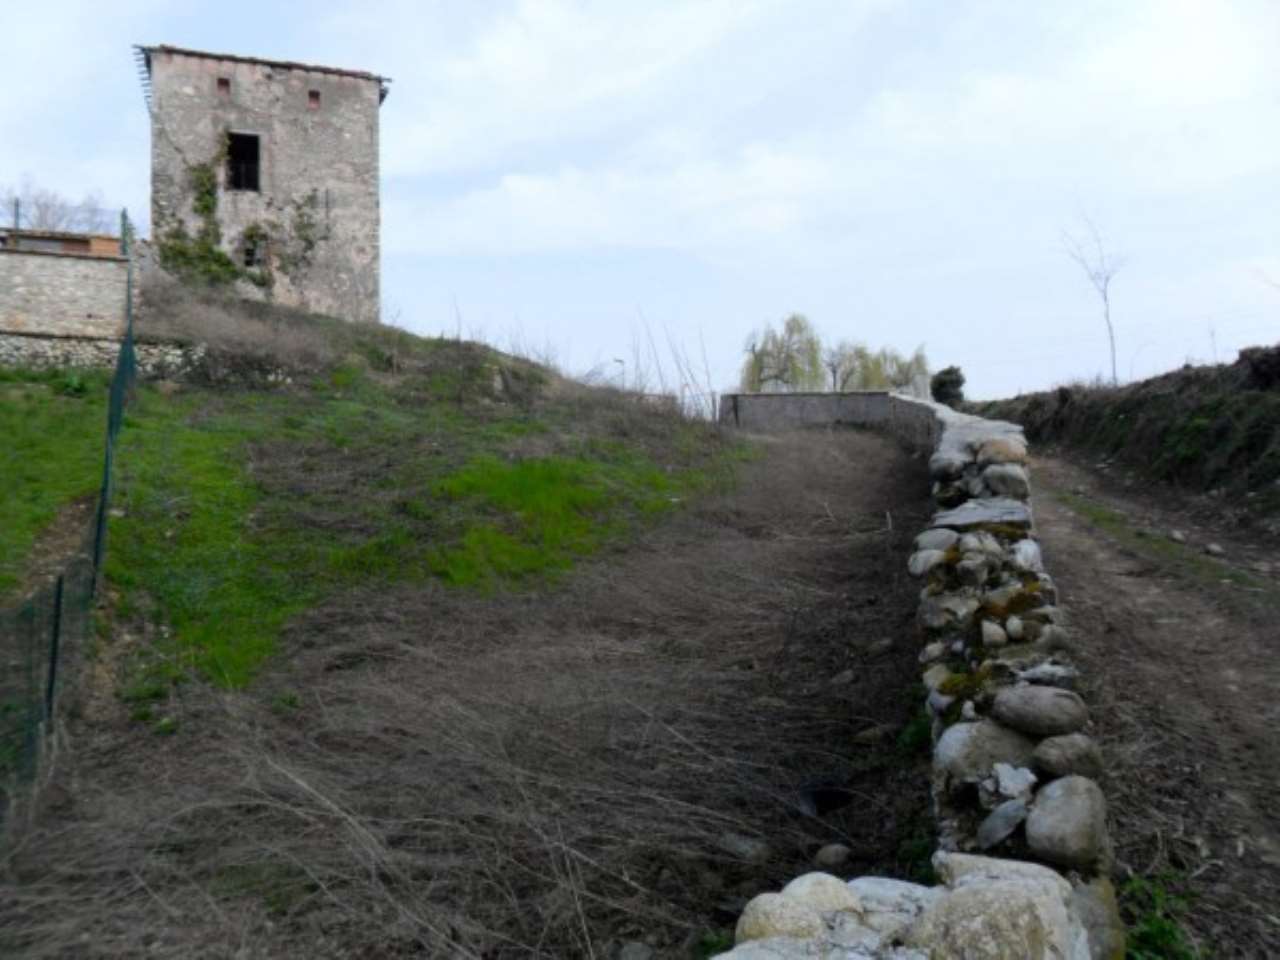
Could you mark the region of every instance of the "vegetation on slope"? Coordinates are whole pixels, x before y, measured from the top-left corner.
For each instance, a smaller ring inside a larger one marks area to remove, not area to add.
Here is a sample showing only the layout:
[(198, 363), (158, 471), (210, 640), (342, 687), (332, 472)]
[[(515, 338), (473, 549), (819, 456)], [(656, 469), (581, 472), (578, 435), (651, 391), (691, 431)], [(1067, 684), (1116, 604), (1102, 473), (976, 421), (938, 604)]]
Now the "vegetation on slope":
[(70, 503), (96, 495), (101, 474), (106, 413), (107, 376), (100, 372), (65, 373), (0, 369), (0, 459), (4, 490), (0, 500), (0, 603), (13, 599), (22, 582), (38, 538)]
[(1033, 443), (1065, 443), (1101, 456), (1112, 457), (1152, 477), (1196, 490), (1222, 489), (1230, 494), (1253, 493), (1252, 504), (1258, 512), (1273, 513), (1280, 509), (1280, 347), (1243, 350), (1236, 362), (1229, 365), (1187, 367), (1155, 378), (1120, 387), (1074, 385), (1006, 400), (972, 405), (976, 413), (1022, 423)]
[[(243, 686), (269, 657), (285, 624), (326, 596), (364, 585), (442, 580), (454, 586), (484, 590), (556, 576), (712, 482), (731, 454), (708, 427), (638, 404), (633, 397), (571, 385), (546, 370), (475, 344), (420, 339), (396, 330), (338, 324), (274, 309), (185, 300), (161, 290), (141, 333), (181, 338), (183, 322), (197, 329), (212, 351), (206, 370), (285, 364), (291, 383), (232, 389), (218, 385), (141, 384), (128, 410), (120, 444), (106, 568), (111, 618), (146, 624), (151, 638), (124, 693), (146, 717), (146, 703), (166, 697), (170, 684), (197, 672), (223, 686)], [(101, 453), (105, 377), (13, 375), (0, 404), (0, 422), (15, 441), (8, 451), (12, 496), (5, 499), (3, 586), (15, 583), (33, 543), (68, 501), (94, 492)]]
[[(919, 752), (914, 650), (885, 642), (912, 623), (916, 590), (895, 561), (928, 511), (912, 462), (881, 437), (805, 433), (744, 449), (712, 428), (614, 391), (588, 390), (474, 344), (423, 340), (383, 329), (336, 326), (254, 307), (246, 317), (215, 302), (164, 311), (165, 335), (210, 342), (202, 382), (141, 384), (122, 431), (99, 631), (68, 728), (77, 753), (57, 766), (0, 883), (8, 907), (0, 953), (54, 958), (91, 946), (95, 955), (192, 957), (251, 948), (267, 956), (613, 957), (623, 941), (647, 941), (659, 955), (704, 955), (726, 945), (743, 902), (807, 869), (823, 844), (848, 846), (848, 871), (922, 877), (930, 848), (926, 753)], [(141, 333), (160, 337), (153, 313)]]
[[(731, 944), (733, 925), (747, 899), (811, 869), (816, 850), (834, 842), (848, 847), (846, 872), (925, 878), (931, 851), (927, 729), (919, 726), (915, 645), (883, 642), (906, 634), (914, 617), (916, 587), (897, 562), (929, 510), (914, 463), (888, 440), (851, 432), (803, 433), (762, 443), (731, 489), (709, 491), (555, 578), (484, 591), (453, 586), (438, 577), (340, 588), (291, 620), (252, 683), (232, 691), (195, 681), (172, 688), (145, 725), (113, 696), (89, 697), (73, 763), (59, 763), (50, 795), (73, 799), (45, 807), (29, 827), (0, 888), (7, 907), (0, 954), (37, 958), (73, 955), (87, 942), (100, 957), (228, 956), (248, 943), (257, 955), (276, 957), (617, 957), (626, 941), (641, 941), (661, 957), (705, 957)], [(132, 624), (119, 624), (100, 645), (100, 661), (126, 655), (139, 638)]]

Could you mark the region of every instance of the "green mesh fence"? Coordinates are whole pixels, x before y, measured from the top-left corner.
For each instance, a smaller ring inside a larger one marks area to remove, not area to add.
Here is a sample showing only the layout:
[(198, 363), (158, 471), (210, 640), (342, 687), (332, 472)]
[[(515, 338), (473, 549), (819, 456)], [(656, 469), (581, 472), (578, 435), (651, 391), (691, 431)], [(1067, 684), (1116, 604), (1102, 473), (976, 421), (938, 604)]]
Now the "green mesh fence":
[(0, 611), (0, 818), (10, 806), (15, 792), (34, 778), (47, 743), (65, 703), (64, 692), (75, 690), (74, 674), (92, 630), (93, 603), (106, 546), (107, 519), (110, 508), (115, 447), (124, 417), (124, 408), (137, 372), (133, 333), (133, 264), (131, 254), (132, 227), (125, 212), (121, 214), (121, 253), (131, 257), (126, 282), (123, 335), (110, 387), (104, 457), (99, 494), (92, 519), (78, 549), (49, 584), (31, 593), (16, 607)]

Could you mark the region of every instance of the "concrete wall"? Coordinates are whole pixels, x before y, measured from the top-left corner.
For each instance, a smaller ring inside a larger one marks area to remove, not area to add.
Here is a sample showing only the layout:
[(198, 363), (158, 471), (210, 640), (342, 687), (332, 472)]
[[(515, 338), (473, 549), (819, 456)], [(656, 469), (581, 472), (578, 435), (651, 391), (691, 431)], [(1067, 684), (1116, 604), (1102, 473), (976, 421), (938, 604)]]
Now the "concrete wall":
[[(269, 236), (271, 286), (262, 289), (240, 282), (245, 295), (267, 296), (279, 302), (359, 322), (379, 321), (379, 111), (381, 83), (373, 78), (190, 55), (158, 48), (151, 53), (152, 103), (152, 240), (159, 241), (179, 222), (194, 236), (202, 221), (193, 209), (189, 171), (193, 166), (214, 162), (218, 179), (217, 221), (221, 229), (221, 246), (239, 263), (243, 263), (246, 229), (265, 229)], [(220, 158), (226, 132), (256, 134), (260, 139), (260, 191), (228, 190), (226, 165)], [(321, 95), (318, 109), (310, 108), (308, 98), (313, 89)], [(229, 94), (218, 93), (218, 78), (230, 80)]]
[(0, 333), (50, 337), (113, 338), (122, 335), (128, 261), (121, 258), (0, 249)]
[(882, 391), (840, 393), (722, 394), (718, 415), (720, 423), (757, 431), (768, 431), (837, 425), (887, 428), (900, 439), (920, 449), (931, 449), (940, 435), (941, 423), (938, 405)]

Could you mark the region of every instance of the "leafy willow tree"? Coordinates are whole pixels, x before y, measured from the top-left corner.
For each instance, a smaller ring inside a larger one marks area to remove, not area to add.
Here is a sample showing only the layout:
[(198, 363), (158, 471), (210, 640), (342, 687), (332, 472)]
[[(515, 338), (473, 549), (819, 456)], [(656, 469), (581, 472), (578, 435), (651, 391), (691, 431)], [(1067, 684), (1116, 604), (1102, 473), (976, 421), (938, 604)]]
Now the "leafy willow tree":
[(748, 339), (740, 386), (744, 392), (783, 392), (826, 389), (835, 392), (862, 390), (894, 390), (927, 395), (930, 367), (922, 346), (907, 357), (890, 348), (873, 351), (864, 345), (847, 340), (825, 347), (807, 319), (798, 313), (785, 320), (781, 332), (768, 327)]
[(922, 395), (927, 388), (929, 377), (929, 364), (922, 345), (909, 356), (904, 356), (889, 348), (883, 349), (876, 354), (883, 366), (888, 388)]
[(919, 347), (909, 356), (905, 356), (890, 348), (873, 351), (861, 344), (843, 343), (825, 354), (829, 361), (827, 368), (831, 375), (831, 389), (838, 391), (861, 390), (894, 390), (921, 393), (929, 375), (929, 365), (923, 347)]
[(745, 359), (741, 375), (741, 389), (745, 392), (789, 392), (822, 389), (824, 380), (820, 339), (807, 318), (801, 314), (792, 314), (784, 321), (780, 332), (769, 325), (762, 331), (753, 332), (747, 342)]

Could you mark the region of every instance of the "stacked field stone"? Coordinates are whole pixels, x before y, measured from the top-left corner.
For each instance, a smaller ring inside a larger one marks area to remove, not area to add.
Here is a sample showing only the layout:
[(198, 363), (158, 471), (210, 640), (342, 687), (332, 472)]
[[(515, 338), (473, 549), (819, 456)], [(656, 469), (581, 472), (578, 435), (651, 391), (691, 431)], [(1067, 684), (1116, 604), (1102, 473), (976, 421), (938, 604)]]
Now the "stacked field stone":
[(1095, 883), (1073, 884), (1052, 869), (1035, 863), (940, 851), (933, 856), (933, 866), (942, 884), (930, 887), (885, 878), (862, 877), (846, 882), (826, 873), (810, 873), (794, 879), (779, 892), (760, 894), (747, 904), (737, 924), (734, 949), (720, 957), (732, 960), (1067, 960), (1123, 957), (1123, 938), (1106, 940), (1110, 928), (1098, 919), (1115, 912), (1111, 892)]
[[(817, 919), (784, 903), (792, 886), (825, 890), (836, 903), (835, 880), (799, 879), (779, 894), (763, 894), (746, 907), (731, 958), (839, 957), (848, 960), (984, 957), (1055, 960), (1123, 957), (1124, 937), (1109, 876), (1112, 858), (1104, 797), (1096, 781), (1102, 766), (1101, 752), (1088, 733), (1089, 711), (1075, 688), (1080, 673), (1070, 659), (1072, 641), (1034, 534), (1026, 446), (1020, 426), (961, 414), (923, 402), (936, 416), (938, 441), (928, 464), (938, 511), (916, 540), (908, 571), (923, 582), (918, 617), (923, 646), (920, 656), (934, 736), (933, 786), (940, 850), (933, 861), (945, 887), (875, 887), (901, 893), (891, 912), (902, 921), (889, 936), (865, 905), (824, 911), (812, 902)], [(877, 878), (861, 878), (840, 886), (850, 889), (898, 883)]]
[[(0, 334), (0, 366), (14, 366), (32, 369), (65, 369), (110, 368), (115, 365), (120, 349), (120, 341), (115, 339)], [(157, 343), (135, 343), (135, 350), (139, 371), (145, 376), (175, 376), (184, 374), (200, 365), (206, 352), (204, 346)]]
[(1017, 425), (950, 414), (929, 465), (935, 501), (943, 508), (917, 539), (908, 569), (924, 582), (917, 618), (926, 643), (920, 655), (934, 727), (934, 794), (943, 849), (989, 851), (1033, 858), (1059, 868), (1106, 876), (1111, 858), (1104, 797), (1095, 780), (1102, 766), (1099, 750), (1087, 733), (1088, 709), (1074, 688), (1079, 674), (1069, 657), (1071, 644), (1052, 580), (1045, 571), (1033, 529), (1025, 442)]

